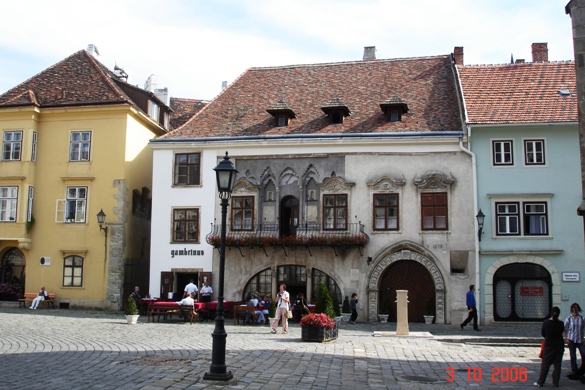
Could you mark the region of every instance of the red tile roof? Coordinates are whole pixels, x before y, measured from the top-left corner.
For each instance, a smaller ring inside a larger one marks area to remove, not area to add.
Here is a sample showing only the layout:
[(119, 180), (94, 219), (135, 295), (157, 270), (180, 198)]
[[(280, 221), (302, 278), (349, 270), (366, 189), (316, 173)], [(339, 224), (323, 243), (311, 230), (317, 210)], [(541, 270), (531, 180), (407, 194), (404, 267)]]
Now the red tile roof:
[[(451, 57), (442, 56), (384, 60), (378, 60), (248, 69), (233, 83), (183, 126), (165, 135), (164, 138), (188, 138), (296, 134), (417, 132), (462, 131), (462, 124)], [(394, 95), (408, 104), (409, 112), (403, 116), (401, 122), (388, 122), (379, 105)], [(343, 101), (351, 113), (341, 124), (331, 124), (321, 108), (336, 97)], [(283, 100), (296, 115), (286, 127), (275, 127), (273, 118), (266, 110)]]
[(207, 101), (195, 99), (177, 98), (170, 97), (170, 108), (174, 111), (171, 117), (171, 124), (172, 128), (177, 128), (181, 126), (198, 112), (210, 102)]
[[(573, 61), (566, 62), (546, 62), (500, 65), (489, 65), (457, 66), (460, 76), (469, 123), (475, 124), (551, 123), (556, 122), (578, 122), (578, 109), (575, 66)], [(563, 96), (559, 90), (569, 90), (570, 96)]]
[(116, 76), (85, 50), (81, 50), (61, 61), (6, 92), (0, 96), (0, 107), (20, 105), (57, 106), (63, 106), (85, 104), (97, 104), (130, 102), (130, 99), (112, 79)]

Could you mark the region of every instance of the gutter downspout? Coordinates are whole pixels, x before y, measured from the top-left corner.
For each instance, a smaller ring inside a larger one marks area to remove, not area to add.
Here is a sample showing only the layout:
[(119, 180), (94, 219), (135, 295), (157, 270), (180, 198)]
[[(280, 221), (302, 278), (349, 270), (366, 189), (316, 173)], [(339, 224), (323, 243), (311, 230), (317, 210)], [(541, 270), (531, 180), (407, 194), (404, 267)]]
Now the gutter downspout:
[[(473, 191), (474, 213), (474, 220), (475, 232), (479, 232), (477, 220), (475, 217), (478, 213), (478, 201), (477, 178), (477, 169), (476, 156), (471, 150), (471, 132), (472, 126), (468, 124), (468, 118), (466, 104), (460, 76), (456, 64), (454, 70), (456, 74), (456, 79), (458, 83), (458, 87), (461, 94), (461, 101), (463, 106), (464, 122), (466, 124), (467, 136), (467, 142), (468, 148), (465, 148), (463, 144), (463, 138), (460, 138), (459, 143), (459, 147), (461, 151), (471, 156), (472, 162), (472, 181)], [(475, 284), (477, 293), (476, 302), (478, 309), (481, 308), (481, 280), (480, 261), (479, 234), (474, 234), (475, 240)], [(484, 321), (481, 320), (485, 317), (484, 311), (478, 310), (478, 325), (485, 325)]]
[[(459, 147), (461, 151), (471, 156), (472, 162), (472, 180), (474, 204), (474, 217), (478, 212), (477, 183), (477, 173), (476, 156), (472, 151), (464, 147), (462, 138), (460, 138)], [(481, 308), (481, 285), (480, 283), (481, 279), (479, 249), (479, 238), (478, 234), (474, 234), (475, 240), (475, 283), (477, 294), (476, 299), (478, 308)], [(484, 312), (478, 309), (478, 325), (484, 325), (486, 324), (482, 321)], [(471, 142), (471, 126), (467, 124), (468, 142), (469, 146)], [(475, 232), (478, 232), (477, 218), (474, 219)]]

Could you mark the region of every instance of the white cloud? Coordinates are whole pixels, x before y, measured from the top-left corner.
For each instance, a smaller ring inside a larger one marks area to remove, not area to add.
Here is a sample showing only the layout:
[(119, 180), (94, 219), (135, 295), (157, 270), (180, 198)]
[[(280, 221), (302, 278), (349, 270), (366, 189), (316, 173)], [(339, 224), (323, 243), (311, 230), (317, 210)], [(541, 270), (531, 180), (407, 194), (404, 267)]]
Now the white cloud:
[(355, 60), (361, 60), (364, 46), (376, 46), (378, 59), (445, 54), (452, 52), (454, 46), (464, 46), (466, 63), (502, 63), (510, 61), (510, 54), (531, 61), (530, 43), (548, 42), (550, 60), (572, 60), (571, 18), (563, 12), (568, 0), (476, 0), (447, 0), (440, 2), (433, 0), (398, 1), (378, 0), (342, 0), (250, 1), (232, 0), (208, 1), (168, 0), (164, 2), (149, 0), (104, 0), (97, 2), (62, 0), (30, 0), (26, 2), (3, 2), (3, 15), (8, 15), (0, 26), (0, 93), (92, 43), (100, 50), (102, 62), (112, 69), (115, 62), (131, 76), (129, 81), (142, 87), (149, 74), (157, 74), (159, 87), (169, 87), (171, 96), (212, 99), (219, 91), (223, 80), (232, 82), (249, 67)]

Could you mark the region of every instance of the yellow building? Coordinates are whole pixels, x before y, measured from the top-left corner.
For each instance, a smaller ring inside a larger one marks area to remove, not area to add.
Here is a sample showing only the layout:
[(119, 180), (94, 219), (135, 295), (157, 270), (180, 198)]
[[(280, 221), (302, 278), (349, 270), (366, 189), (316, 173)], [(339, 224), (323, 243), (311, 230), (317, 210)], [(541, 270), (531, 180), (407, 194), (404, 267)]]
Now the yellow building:
[[(3, 141), (0, 165), (0, 282), (14, 282), (27, 292), (36, 292), (42, 286), (55, 295), (60, 307), (82, 307), (121, 308), (123, 298), (134, 285), (143, 283), (147, 292), (150, 239), (150, 205), (152, 182), (152, 152), (148, 145), (149, 140), (167, 132), (170, 108), (152, 92), (135, 87), (126, 82), (127, 76), (122, 70), (110, 71), (88, 51), (81, 50), (10, 90), (0, 96), (0, 133)], [(97, 217), (101, 209), (107, 215), (101, 230)]]

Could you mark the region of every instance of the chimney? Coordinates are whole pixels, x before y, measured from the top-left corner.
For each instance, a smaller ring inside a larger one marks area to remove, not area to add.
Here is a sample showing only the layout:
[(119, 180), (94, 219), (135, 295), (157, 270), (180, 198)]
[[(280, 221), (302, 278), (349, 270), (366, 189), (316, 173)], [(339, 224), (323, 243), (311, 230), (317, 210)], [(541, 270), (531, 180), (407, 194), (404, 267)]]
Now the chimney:
[(523, 64), (525, 63), (525, 59), (516, 59), (515, 62), (515, 64)]
[(156, 76), (155, 74), (151, 74), (146, 81), (144, 86), (144, 90), (152, 92), (156, 89), (157, 84), (156, 81)]
[(456, 65), (460, 65), (463, 66), (464, 64), (464, 56), (463, 47), (454, 47), (454, 49), (453, 58)]
[(170, 101), (169, 96), (168, 89), (166, 86), (165, 88), (155, 89), (154, 90), (154, 95), (160, 100), (167, 106), (170, 106)]
[(376, 47), (374, 46), (366, 46), (368, 47), (364, 47), (363, 61), (364, 60), (375, 60), (376, 58)]
[(86, 51), (87, 51), (92, 55), (97, 58), (100, 54), (97, 48), (94, 44), (89, 44), (87, 47)]
[(226, 88), (227, 90), (227, 81), (222, 81), (221, 89), (223, 92)]
[(533, 43), (531, 47), (532, 47), (532, 62), (548, 62), (548, 52), (547, 43)]

